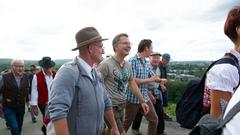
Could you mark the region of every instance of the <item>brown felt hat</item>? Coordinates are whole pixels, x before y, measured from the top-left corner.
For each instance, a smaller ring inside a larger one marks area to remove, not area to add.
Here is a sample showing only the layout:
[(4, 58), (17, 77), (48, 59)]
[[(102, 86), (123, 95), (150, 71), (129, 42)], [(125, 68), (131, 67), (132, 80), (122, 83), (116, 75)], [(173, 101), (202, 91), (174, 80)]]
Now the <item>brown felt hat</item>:
[(77, 43), (77, 47), (72, 49), (72, 51), (78, 50), (78, 49), (82, 47), (90, 44), (91, 43), (101, 41), (107, 40), (107, 38), (103, 39), (97, 30), (93, 27), (86, 27), (77, 32), (77, 35), (76, 33), (75, 38)]

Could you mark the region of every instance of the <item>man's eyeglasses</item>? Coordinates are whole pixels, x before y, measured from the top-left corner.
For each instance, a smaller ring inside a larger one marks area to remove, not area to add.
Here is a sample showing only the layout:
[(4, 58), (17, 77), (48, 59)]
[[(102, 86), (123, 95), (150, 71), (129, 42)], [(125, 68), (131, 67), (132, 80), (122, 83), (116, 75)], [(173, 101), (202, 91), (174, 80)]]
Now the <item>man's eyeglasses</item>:
[(118, 44), (128, 45), (132, 45), (132, 43), (128, 42), (119, 42)]
[(103, 49), (104, 49), (106, 48), (102, 45), (94, 45), (97, 47)]
[(24, 66), (22, 65), (13, 65), (14, 67), (19, 68), (24, 68)]
[(98, 48), (105, 49), (105, 48), (102, 43), (103, 42), (98, 42), (100, 41), (93, 43), (94, 44), (90, 45)]

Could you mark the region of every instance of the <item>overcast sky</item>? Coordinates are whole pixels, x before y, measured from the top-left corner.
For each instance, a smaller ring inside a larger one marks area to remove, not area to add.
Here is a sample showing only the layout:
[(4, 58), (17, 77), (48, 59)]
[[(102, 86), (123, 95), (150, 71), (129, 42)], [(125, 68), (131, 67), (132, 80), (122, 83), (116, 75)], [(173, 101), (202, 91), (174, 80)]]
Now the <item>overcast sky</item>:
[(240, 4), (239, 0), (2, 0), (0, 3), (0, 16), (1, 20), (0, 31), (0, 58), (19, 58), (31, 60), (39, 60), (44, 56), (49, 56), (53, 59), (59, 59), (72, 58), (77, 55), (76, 51), (72, 52), (71, 49), (76, 47), (75, 38), (75, 33), (82, 28), (88, 26), (92, 26), (96, 27), (102, 36), (110, 39), (104, 42), (106, 54), (113, 54), (111, 42), (115, 35), (123, 32), (128, 34), (131, 42), (133, 43), (131, 51), (129, 56), (133, 56), (137, 51), (137, 47), (140, 40), (145, 38), (153, 40), (153, 46), (154, 50), (163, 53), (167, 52), (171, 54), (173, 60), (214, 60), (222, 56), (225, 52), (233, 47), (232, 42), (224, 35), (223, 28), (228, 11), (235, 5)]

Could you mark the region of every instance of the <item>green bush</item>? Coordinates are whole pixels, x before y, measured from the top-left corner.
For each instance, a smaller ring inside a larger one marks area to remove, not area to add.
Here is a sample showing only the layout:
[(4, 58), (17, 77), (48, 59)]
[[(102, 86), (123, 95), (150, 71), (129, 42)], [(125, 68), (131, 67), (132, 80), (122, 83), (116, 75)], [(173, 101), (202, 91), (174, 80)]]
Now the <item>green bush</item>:
[(177, 103), (179, 101), (183, 94), (186, 88), (186, 86), (187, 82), (181, 81), (168, 81), (167, 84), (167, 89), (169, 102)]
[(175, 111), (176, 113), (175, 109), (176, 111), (176, 103), (174, 103), (170, 102), (168, 105), (168, 114), (171, 116), (175, 116), (176, 115)]

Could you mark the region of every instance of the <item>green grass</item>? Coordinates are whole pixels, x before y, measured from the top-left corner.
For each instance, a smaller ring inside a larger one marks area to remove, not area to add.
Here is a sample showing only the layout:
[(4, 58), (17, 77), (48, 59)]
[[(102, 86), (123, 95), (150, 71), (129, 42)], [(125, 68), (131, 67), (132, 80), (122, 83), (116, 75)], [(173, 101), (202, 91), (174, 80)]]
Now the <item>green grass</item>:
[(176, 107), (176, 103), (169, 103), (168, 106), (168, 114), (171, 116), (175, 116), (176, 115), (175, 112)]

